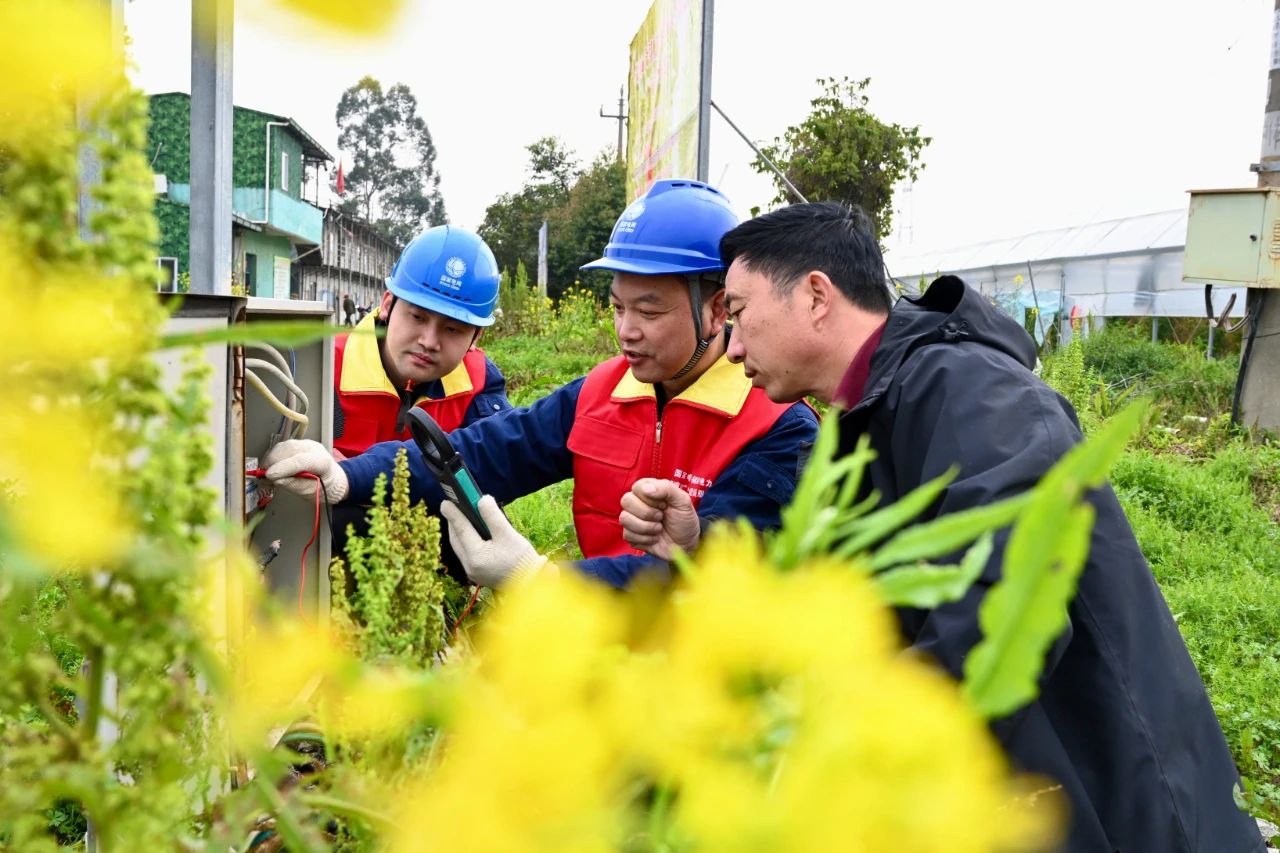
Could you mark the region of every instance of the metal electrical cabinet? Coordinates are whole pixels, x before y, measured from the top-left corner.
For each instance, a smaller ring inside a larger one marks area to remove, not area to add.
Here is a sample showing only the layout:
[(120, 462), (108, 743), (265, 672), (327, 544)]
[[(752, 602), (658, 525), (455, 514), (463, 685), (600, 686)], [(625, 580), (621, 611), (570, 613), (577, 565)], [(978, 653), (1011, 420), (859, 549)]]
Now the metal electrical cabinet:
[(1280, 191), (1266, 188), (1243, 188), (1191, 191), (1182, 280), (1191, 282), (1260, 288), (1280, 288)]
[[(262, 572), (270, 591), (285, 604), (296, 606), (300, 584), (304, 614), (324, 621), (328, 616), (330, 537), (326, 508), (322, 503), (319, 527), (304, 564), (301, 556), (315, 528), (315, 504), (285, 493), (277, 494), (263, 506), (254, 506), (261, 496), (258, 483), (245, 475), (246, 459), (261, 461), (281, 427), (281, 414), (246, 378), (245, 358), (272, 358), (252, 347), (215, 343), (200, 347), (201, 358), (211, 370), (206, 391), (210, 400), (208, 426), (214, 463), (205, 483), (216, 490), (229, 522), (245, 525), (247, 549), (253, 558), (266, 553), (275, 539), (280, 541), (280, 550)], [(224, 296), (160, 294), (160, 298), (173, 310), (164, 332), (215, 332), (233, 325), (296, 320), (331, 322), (332, 312), (324, 303)], [(333, 409), (333, 358), (331, 341), (326, 338), (293, 348), (275, 347), (286, 363), (295, 385), (306, 394), (308, 423), (304, 436), (332, 447)], [(166, 390), (176, 390), (181, 379), (185, 350), (162, 351), (156, 358), (164, 373)], [(258, 375), (280, 400), (286, 399), (286, 387), (277, 377), (260, 368)], [(219, 526), (208, 532), (214, 552), (218, 551)]]
[[(250, 506), (257, 483), (247, 479), (241, 492), (245, 497), (245, 522), (251, 526), (250, 551), (254, 556), (268, 551), (273, 541), (280, 541), (279, 553), (266, 567), (265, 574), (270, 590), (285, 602), (302, 602), (305, 615), (322, 619), (328, 618), (330, 542), (327, 507), (321, 503), (316, 541), (306, 548), (316, 526), (315, 504), (288, 493), (278, 493), (263, 507), (255, 509)], [(313, 439), (331, 449), (333, 438), (333, 349), (331, 340), (326, 338), (293, 348), (275, 347), (289, 362), (295, 383), (308, 399), (308, 424), (302, 438)], [(241, 349), (235, 380), (239, 384), (243, 402), (243, 450), (240, 458), (261, 459), (269, 450), (282, 422), (282, 416), (254, 386), (245, 380), (245, 358), (262, 358), (262, 353), (247, 345)], [(242, 321), (249, 324), (290, 320), (331, 321), (332, 310), (322, 302), (248, 298)], [(260, 369), (257, 375), (283, 400), (285, 391), (282, 383)], [(304, 547), (307, 551), (305, 564), (302, 560)], [(243, 477), (244, 464), (241, 460), (240, 470)]]

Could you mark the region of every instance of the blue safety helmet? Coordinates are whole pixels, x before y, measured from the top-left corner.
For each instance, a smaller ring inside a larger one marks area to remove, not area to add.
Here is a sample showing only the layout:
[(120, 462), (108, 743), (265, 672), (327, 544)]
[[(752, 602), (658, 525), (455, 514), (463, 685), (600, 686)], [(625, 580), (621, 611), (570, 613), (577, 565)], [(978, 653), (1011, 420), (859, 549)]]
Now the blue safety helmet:
[(647, 193), (624, 210), (614, 227), (603, 257), (585, 265), (581, 269), (599, 269), (644, 275), (676, 274), (683, 275), (724, 271), (719, 252), (719, 243), (722, 236), (738, 224), (738, 218), (721, 192), (705, 183), (691, 180), (662, 180), (654, 183)]
[(432, 228), (415, 237), (405, 248), (386, 282), (387, 289), (397, 297), (422, 308), (474, 326), (488, 326), (493, 323), (499, 288), (499, 271), (494, 255), (482, 239), (474, 233), (456, 226), (446, 225)]

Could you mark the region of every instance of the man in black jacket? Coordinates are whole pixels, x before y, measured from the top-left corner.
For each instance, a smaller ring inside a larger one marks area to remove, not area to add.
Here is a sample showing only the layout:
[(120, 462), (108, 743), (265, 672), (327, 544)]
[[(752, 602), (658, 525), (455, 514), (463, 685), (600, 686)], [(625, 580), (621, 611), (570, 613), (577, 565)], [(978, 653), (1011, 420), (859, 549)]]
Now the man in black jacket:
[[(1037, 353), (1026, 331), (953, 275), (937, 279), (922, 297), (891, 304), (874, 230), (863, 212), (833, 203), (793, 205), (742, 224), (724, 236), (720, 249), (728, 270), (726, 302), (734, 327), (729, 354), (775, 402), (794, 401), (808, 394), (841, 407), (841, 443), (847, 451), (865, 433), (877, 454), (867, 476), (887, 504), (957, 465), (960, 471), (928, 514), (930, 518), (986, 504), (1028, 490), (1082, 436), (1071, 406), (1032, 373)], [(1090, 554), (1064, 631), (1047, 654), (1038, 700), (992, 727), (1016, 767), (1060, 782), (1072, 808), (1069, 851), (1244, 853), (1264, 850), (1256, 824), (1232, 800), (1238, 775), (1197, 671), (1111, 488), (1107, 485), (1088, 497), (1096, 512)], [(982, 598), (999, 577), (1005, 530), (982, 577), (962, 600), (930, 610), (900, 610), (899, 618), (906, 640), (959, 678), (965, 657), (981, 637), (977, 613)], [(624, 499), (622, 519), (629, 541), (661, 557), (696, 545), (700, 530), (683, 505), (682, 493), (662, 481), (644, 480)]]

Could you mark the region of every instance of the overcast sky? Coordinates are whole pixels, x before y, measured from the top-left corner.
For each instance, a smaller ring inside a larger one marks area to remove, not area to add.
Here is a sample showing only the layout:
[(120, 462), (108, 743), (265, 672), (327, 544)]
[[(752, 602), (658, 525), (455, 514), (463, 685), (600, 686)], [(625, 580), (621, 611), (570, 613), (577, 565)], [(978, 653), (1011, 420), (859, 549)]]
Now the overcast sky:
[[(890, 258), (1033, 231), (1183, 207), (1186, 189), (1255, 185), (1249, 166), (1259, 158), (1271, 38), (1272, 0), (1088, 0), (1054, 4), (1021, 0), (901, 0), (891, 3), (716, 0), (713, 98), (749, 136), (767, 142), (805, 117), (819, 77), (872, 77), (870, 109), (885, 120), (918, 125), (934, 140), (923, 156), (928, 167), (910, 193), (900, 193)], [(437, 146), (442, 189), (451, 221), (474, 229), (498, 194), (518, 190), (527, 174), (525, 145), (544, 135), (559, 135), (586, 162), (615, 143), (617, 126), (597, 111), (614, 112), (627, 71), (628, 46), (652, 0), (411, 0), (389, 35), (373, 40), (325, 33), (254, 9), (253, 0), (237, 0), (234, 94), (236, 104), (290, 116), (336, 155), (335, 107), (341, 92), (364, 75), (411, 86)], [(190, 90), (188, 0), (131, 0), (125, 8), (138, 84), (147, 92)], [(773, 185), (750, 169), (751, 152), (719, 116), (712, 115), (710, 176), (744, 216), (752, 205), (770, 206)]]

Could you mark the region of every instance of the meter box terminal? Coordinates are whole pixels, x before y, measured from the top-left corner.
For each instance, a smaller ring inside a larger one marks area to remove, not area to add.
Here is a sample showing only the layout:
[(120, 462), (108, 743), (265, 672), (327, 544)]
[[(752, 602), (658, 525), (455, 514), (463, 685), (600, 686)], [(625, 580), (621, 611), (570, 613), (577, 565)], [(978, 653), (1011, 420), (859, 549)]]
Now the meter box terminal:
[(1257, 288), (1280, 288), (1280, 189), (1270, 188), (1191, 190), (1182, 280), (1189, 282)]

